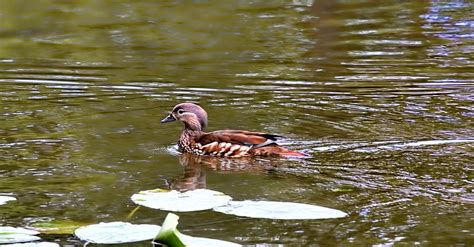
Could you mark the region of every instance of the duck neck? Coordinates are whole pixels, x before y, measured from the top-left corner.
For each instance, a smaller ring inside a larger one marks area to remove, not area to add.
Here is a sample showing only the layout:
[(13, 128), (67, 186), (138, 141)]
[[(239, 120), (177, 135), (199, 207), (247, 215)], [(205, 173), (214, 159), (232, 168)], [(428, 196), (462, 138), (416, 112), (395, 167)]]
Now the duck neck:
[(200, 130), (195, 130), (188, 128), (184, 128), (184, 129), (181, 134), (180, 138), (178, 142), (178, 145), (181, 150), (184, 150), (190, 152), (192, 151), (192, 148), (195, 143), (195, 137), (199, 136), (199, 135), (204, 132)]
[(189, 138), (193, 136), (195, 136), (203, 132), (201, 127), (199, 123), (190, 125), (192, 124), (185, 123), (184, 126), (185, 124), (184, 130), (183, 130), (181, 135), (181, 139), (185, 139)]
[(183, 122), (184, 124), (184, 131), (197, 131), (202, 132), (202, 128), (201, 124), (197, 121), (193, 121), (191, 122)]
[(192, 136), (198, 134), (198, 133), (202, 133), (204, 131), (198, 130), (196, 130), (185, 128), (182, 133), (182, 135), (188, 136)]

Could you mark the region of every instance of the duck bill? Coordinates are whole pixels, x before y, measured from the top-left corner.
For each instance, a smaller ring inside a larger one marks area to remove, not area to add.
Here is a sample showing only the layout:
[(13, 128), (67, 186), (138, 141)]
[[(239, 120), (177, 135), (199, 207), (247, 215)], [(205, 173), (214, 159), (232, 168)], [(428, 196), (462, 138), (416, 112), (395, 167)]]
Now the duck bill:
[(171, 114), (169, 115), (160, 121), (162, 123), (166, 123), (176, 121), (175, 117)]

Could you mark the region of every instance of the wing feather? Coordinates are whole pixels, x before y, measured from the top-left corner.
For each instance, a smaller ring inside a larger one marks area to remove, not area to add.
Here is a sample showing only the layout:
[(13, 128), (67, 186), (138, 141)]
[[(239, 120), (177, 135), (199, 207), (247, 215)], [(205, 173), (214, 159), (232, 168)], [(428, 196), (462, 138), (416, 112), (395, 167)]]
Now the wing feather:
[(196, 141), (202, 145), (206, 145), (213, 142), (222, 143), (228, 143), (241, 145), (246, 146), (256, 146), (261, 147), (269, 145), (275, 143), (276, 139), (282, 137), (282, 136), (270, 134), (259, 132), (246, 131), (238, 130), (221, 130), (202, 134)]

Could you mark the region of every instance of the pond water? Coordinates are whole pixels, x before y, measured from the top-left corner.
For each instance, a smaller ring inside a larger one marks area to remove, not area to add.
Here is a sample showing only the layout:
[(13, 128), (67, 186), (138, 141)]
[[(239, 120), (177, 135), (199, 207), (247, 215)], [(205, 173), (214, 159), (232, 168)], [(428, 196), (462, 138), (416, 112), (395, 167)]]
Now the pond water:
[[(474, 4), (470, 1), (317, 1), (137, 1), (42, 1), (2, 1), (0, 12), (0, 195), (15, 196), (17, 200), (1, 206), (0, 225), (29, 226), (36, 222), (71, 221), (90, 224), (120, 220), (136, 223), (161, 224), (167, 212), (141, 208), (128, 221), (127, 216), (135, 207), (129, 196), (141, 190), (170, 187), (180, 189), (206, 188), (223, 192), (239, 200), (270, 200), (308, 203), (346, 211), (350, 215), (343, 219), (291, 221), (241, 218), (209, 211), (180, 213), (180, 230), (189, 235), (221, 239), (252, 246), (365, 245), (474, 245), (474, 239), (474, 55)], [(307, 153), (309, 157), (304, 159), (266, 158), (231, 160), (183, 155), (175, 150), (182, 125), (174, 123), (164, 125), (159, 122), (175, 104), (186, 101), (199, 102), (209, 113), (209, 129), (247, 129), (284, 135), (283, 145)], [(43, 235), (44, 239), (67, 245), (84, 244), (71, 235)], [(147, 241), (135, 246), (151, 246)]]

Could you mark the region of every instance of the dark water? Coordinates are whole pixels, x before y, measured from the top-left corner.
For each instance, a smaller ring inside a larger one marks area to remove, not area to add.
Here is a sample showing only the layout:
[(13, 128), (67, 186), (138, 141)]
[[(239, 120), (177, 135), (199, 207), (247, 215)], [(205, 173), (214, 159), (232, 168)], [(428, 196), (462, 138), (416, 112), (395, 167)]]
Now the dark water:
[[(181, 214), (180, 226), (183, 233), (261, 246), (340, 245), (449, 245), (472, 246), (474, 242), (474, 86), (474, 4), (470, 1), (315, 1), (179, 1), (3, 1), (0, 8), (0, 193), (15, 196), (18, 200), (1, 206), (1, 225), (28, 226), (36, 222), (67, 220), (88, 223), (122, 220), (135, 208), (129, 197), (138, 191), (160, 187), (189, 188), (204, 187), (223, 192), (237, 199), (276, 200), (309, 203), (338, 209), (350, 213), (348, 218), (332, 220), (287, 221), (238, 218), (208, 211)], [(175, 145), (182, 127), (177, 124), (162, 125), (158, 122), (175, 104), (184, 101), (200, 102), (210, 114), (210, 130), (226, 128), (257, 130), (285, 135), (284, 145), (308, 153), (310, 157), (303, 160), (271, 158), (248, 160), (227, 160), (189, 156), (176, 153)], [(166, 212), (142, 208), (129, 220), (134, 223), (161, 223)], [(69, 235), (41, 237), (67, 245), (83, 243)]]

